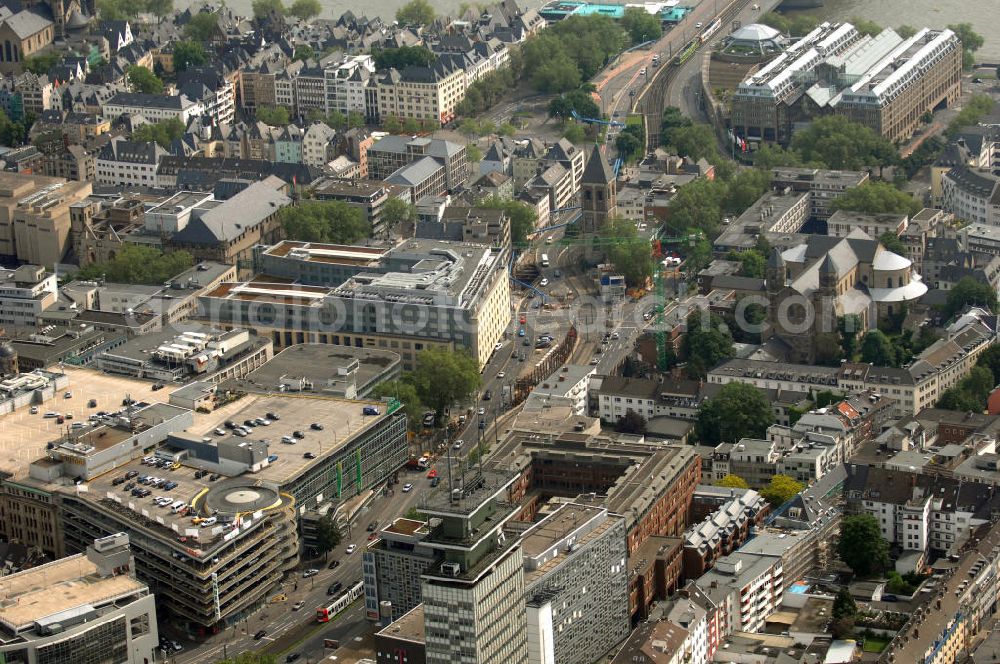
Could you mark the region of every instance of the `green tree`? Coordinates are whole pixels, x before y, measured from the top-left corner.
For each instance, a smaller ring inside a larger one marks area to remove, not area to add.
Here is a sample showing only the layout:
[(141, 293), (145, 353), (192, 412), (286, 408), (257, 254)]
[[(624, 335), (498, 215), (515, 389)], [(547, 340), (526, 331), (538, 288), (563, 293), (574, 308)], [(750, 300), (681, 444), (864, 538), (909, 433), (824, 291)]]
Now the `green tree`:
[(766, 192), (770, 189), (771, 179), (771, 172), (757, 169), (741, 169), (727, 183), (726, 196), (724, 204), (725, 211), (734, 215), (742, 214), (747, 209)]
[(548, 117), (559, 117), (567, 120), (572, 118), (574, 112), (583, 117), (600, 118), (601, 114), (600, 108), (588, 92), (581, 89), (576, 89), (552, 99), (548, 108)]
[(173, 48), (172, 59), (175, 72), (180, 72), (184, 71), (190, 67), (200, 66), (207, 62), (207, 57), (201, 44), (189, 40), (185, 40), (174, 43)]
[(718, 233), (723, 215), (723, 206), (727, 193), (727, 185), (721, 181), (699, 178), (679, 188), (669, 204), (666, 225), (672, 234), (680, 234), (689, 229), (696, 229), (714, 238)]
[(288, 13), (303, 20), (307, 20), (317, 16), (321, 13), (322, 9), (321, 3), (317, 0), (295, 0), (288, 9)]
[(804, 484), (786, 475), (778, 474), (773, 476), (767, 486), (760, 490), (761, 496), (767, 500), (772, 506), (777, 507), (783, 505), (804, 489)]
[(516, 128), (512, 124), (508, 122), (503, 122), (498, 128), (497, 132), (499, 136), (505, 137), (509, 137), (513, 136), (516, 132)]
[(752, 153), (753, 164), (756, 168), (768, 171), (774, 168), (786, 166), (791, 167), (796, 167), (803, 166), (803, 161), (801, 155), (794, 150), (784, 148), (778, 145), (764, 144)]
[(381, 382), (372, 389), (371, 395), (375, 397), (393, 397), (401, 403), (407, 416), (408, 427), (410, 431), (421, 431), (423, 414), (426, 409), (419, 396), (414, 385), (408, 380), (409, 376), (404, 374), (403, 379)]
[(958, 135), (964, 127), (972, 126), (976, 125), (982, 116), (991, 112), (994, 106), (994, 101), (991, 96), (984, 94), (973, 94), (971, 98), (949, 124), (946, 134), (947, 138), (953, 138)]
[(647, 427), (647, 422), (645, 417), (636, 411), (629, 409), (617, 423), (615, 428), (617, 432), (627, 434), (642, 435), (646, 433)]
[[(626, 161), (634, 161), (642, 157), (643, 149), (643, 144), (642, 139), (636, 136), (635, 132), (623, 131), (615, 137), (615, 146), (618, 150), (618, 154)], [(630, 125), (627, 129), (639, 125)], [(639, 131), (642, 132), (642, 127), (639, 127)]]
[(365, 126), (366, 122), (365, 116), (361, 112), (355, 111), (349, 111), (347, 117), (347, 125), (348, 129), (353, 129)]
[(628, 285), (633, 287), (642, 285), (652, 274), (653, 265), (649, 241), (638, 237), (636, 226), (632, 221), (621, 219), (609, 219), (601, 230), (606, 260), (614, 265), (617, 272), (624, 277)]
[(948, 293), (944, 310), (946, 317), (950, 318), (969, 305), (985, 307), (994, 313), (998, 311), (996, 291), (988, 283), (982, 282), (972, 277), (963, 277)]
[(475, 144), (469, 144), (467, 147), (467, 158), (470, 163), (477, 163), (481, 161), (483, 157), (482, 150)]
[(983, 46), (984, 42), (983, 37), (975, 32), (971, 23), (963, 22), (964, 23), (951, 24), (946, 27), (956, 33), (962, 43), (963, 51), (963, 67), (968, 70), (971, 69), (974, 63), (974, 54)]
[(137, 12), (139, 3), (128, 3), (123, 0), (97, 0), (97, 7), (101, 20), (124, 20), (135, 16)]
[(155, 75), (148, 68), (141, 66), (130, 66), (127, 70), (127, 77), (131, 87), (134, 92), (138, 92), (157, 95), (162, 94), (164, 87), (163, 81)]
[(59, 62), (60, 56), (56, 51), (27, 57), (22, 60), (22, 67), (26, 70), (38, 75), (43, 75), (47, 73), (49, 69)]
[(339, 244), (351, 244), (370, 236), (370, 225), (365, 219), (362, 211), (342, 201), (303, 201), (298, 205), (283, 208), (279, 213), (281, 223), (288, 239), (311, 242), (319, 242)]
[(868, 214), (893, 213), (913, 215), (923, 206), (910, 195), (882, 181), (869, 181), (857, 187), (850, 189), (831, 201), (828, 206), (831, 211), (841, 210), (868, 213)]
[(895, 232), (888, 231), (880, 235), (878, 239), (887, 250), (905, 257), (906, 255), (906, 246)]
[(831, 115), (814, 119), (806, 129), (796, 132), (792, 141), (792, 148), (802, 155), (803, 159), (808, 162), (814, 161), (819, 162), (832, 169), (862, 170), (871, 167), (881, 167), (893, 164), (898, 156), (894, 145), (888, 140), (867, 127), (853, 122), (841, 115)]
[[(301, 44), (296, 46), (293, 55), (293, 60), (307, 61), (315, 58), (316, 56), (315, 50), (309, 44)], [(311, 109), (315, 111), (319, 109)]]
[(715, 486), (731, 488), (748, 489), (749, 487), (748, 483), (740, 476), (732, 474), (728, 474), (721, 479), (715, 482)]
[(440, 416), (446, 408), (471, 397), (481, 384), (481, 377), (476, 361), (467, 353), (439, 348), (432, 348), (421, 351), (417, 358), (416, 366), (412, 374), (412, 382), (422, 402)]
[(847, 588), (841, 588), (836, 597), (832, 609), (832, 617), (836, 619), (847, 617), (852, 618), (856, 616), (857, 612), (857, 604)]
[(263, 106), (256, 109), (256, 119), (259, 121), (271, 126), (285, 126), (289, 124), (290, 120), (289, 112), (287, 108), (280, 106)]
[(209, 41), (218, 30), (218, 18), (216, 14), (207, 12), (200, 12), (191, 17), (187, 24), (184, 27), (184, 35), (185, 39), (201, 43)]
[(620, 52), (626, 43), (626, 32), (612, 19), (606, 16), (592, 15), (588, 16), (572, 16), (549, 27), (541, 34), (526, 41), (520, 49), (523, 75), (538, 91), (549, 93), (564, 92), (578, 88), (581, 82), (592, 78), (612, 57)]
[(889, 544), (882, 536), (878, 522), (875, 517), (868, 514), (846, 515), (841, 520), (838, 554), (841, 560), (851, 568), (856, 576), (865, 578), (880, 574), (889, 567)]
[(253, 0), (252, 5), (253, 16), (258, 19), (262, 19), (271, 15), (282, 16), (286, 13), (286, 9), (281, 0)]
[(416, 209), (414, 205), (397, 197), (390, 197), (382, 207), (381, 215), (381, 219), (386, 228), (393, 230), (398, 230), (402, 226), (408, 226), (416, 221)]
[(857, 336), (861, 328), (861, 320), (859, 316), (855, 314), (848, 314), (838, 318), (838, 329), (840, 336), (840, 343), (844, 357), (849, 360), (853, 359), (858, 350)]
[(396, 11), (396, 18), (400, 25), (427, 26), (431, 24), (436, 19), (436, 14), (430, 3), (426, 0), (411, 0)]
[(661, 144), (668, 145), (672, 145), (671, 134), (677, 128), (688, 127), (692, 125), (691, 119), (684, 115), (678, 107), (669, 106), (665, 108), (661, 117), (661, 128), (660, 132), (661, 140)]
[(662, 34), (662, 25), (658, 16), (651, 14), (641, 7), (626, 7), (621, 22), (621, 26), (628, 34), (633, 44), (638, 44), (659, 39)]
[(981, 353), (977, 361), (977, 365), (988, 369), (992, 372), (994, 385), (1000, 385), (1000, 344), (993, 344)]
[(158, 23), (174, 12), (174, 5), (173, 0), (144, 0), (145, 10), (157, 17)]
[(880, 330), (875, 329), (868, 332), (864, 338), (861, 349), (861, 358), (862, 362), (871, 363), (876, 366), (889, 367), (897, 366), (897, 355), (896, 350), (889, 338)]
[(78, 279), (87, 280), (103, 278), (110, 282), (133, 284), (161, 284), (194, 265), (193, 257), (187, 251), (179, 251), (166, 254), (155, 248), (137, 245), (123, 245), (113, 259), (109, 261), (90, 264), (81, 268), (78, 274)]
[(770, 404), (759, 389), (749, 384), (733, 382), (725, 384), (714, 397), (700, 406), (696, 426), (696, 432), (701, 443), (707, 445), (716, 445), (723, 442), (736, 442), (744, 437), (761, 438), (765, 435), (767, 428), (774, 423), (774, 415)]
[(139, 142), (155, 142), (165, 149), (170, 147), (172, 142), (182, 137), (186, 130), (184, 125), (178, 118), (170, 118), (170, 119), (155, 123), (149, 123), (140, 126), (135, 129), (132, 134), (132, 140)]
[(536, 210), (527, 204), (514, 200), (506, 200), (495, 195), (491, 195), (478, 203), (482, 207), (503, 210), (510, 221), (511, 242), (516, 246), (527, 246), (527, 234), (535, 230), (537, 219)]
[(325, 560), (328, 554), (340, 544), (341, 540), (341, 532), (332, 514), (328, 513), (318, 520), (316, 526), (316, 539), (318, 552), (322, 554)]
[(377, 69), (384, 69), (393, 68), (400, 70), (410, 66), (429, 66), (435, 62), (436, 56), (427, 48), (423, 46), (403, 46), (398, 48), (373, 49), (372, 53)]
[(383, 130), (391, 134), (400, 134), (403, 128), (402, 123), (396, 116), (390, 116), (382, 119), (382, 126)]
[(853, 24), (858, 32), (863, 35), (874, 36), (882, 32), (883, 28), (874, 22), (857, 16), (852, 16), (849, 21), (852, 25)]
[(741, 251), (732, 251), (727, 255), (727, 259), (733, 261), (738, 261), (741, 263), (740, 276), (761, 279), (765, 277), (766, 259), (760, 252), (755, 249)]
[(563, 133), (563, 137), (575, 144), (582, 144), (586, 139), (586, 132), (582, 125), (575, 122), (568, 122)]
[(909, 25), (905, 24), (900, 26), (896, 30), (897, 34), (904, 39), (908, 39), (917, 33), (917, 29)]
[(695, 124), (687, 126), (678, 127), (671, 131), (669, 135), (667, 146), (679, 155), (688, 157), (694, 160), (705, 159), (709, 161), (714, 161), (718, 159), (718, 147), (715, 134), (710, 125), (706, 124)]
[(535, 88), (541, 92), (548, 93), (565, 92), (579, 87), (581, 80), (580, 71), (571, 60), (564, 58), (558, 58), (542, 65), (533, 72), (531, 80)]

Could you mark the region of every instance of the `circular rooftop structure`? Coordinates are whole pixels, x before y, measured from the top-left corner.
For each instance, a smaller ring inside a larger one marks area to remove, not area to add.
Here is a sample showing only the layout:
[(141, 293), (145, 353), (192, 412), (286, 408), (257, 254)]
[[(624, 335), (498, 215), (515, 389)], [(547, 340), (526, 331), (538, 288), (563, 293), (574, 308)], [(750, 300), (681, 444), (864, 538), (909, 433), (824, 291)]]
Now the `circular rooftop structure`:
[(773, 40), (781, 36), (779, 31), (767, 25), (754, 23), (743, 26), (730, 35), (731, 39), (750, 42), (757, 41)]
[(238, 479), (222, 485), (211, 488), (205, 497), (203, 511), (212, 514), (231, 514), (253, 512), (275, 506), (281, 503), (281, 498), (277, 491), (267, 487), (257, 486)]

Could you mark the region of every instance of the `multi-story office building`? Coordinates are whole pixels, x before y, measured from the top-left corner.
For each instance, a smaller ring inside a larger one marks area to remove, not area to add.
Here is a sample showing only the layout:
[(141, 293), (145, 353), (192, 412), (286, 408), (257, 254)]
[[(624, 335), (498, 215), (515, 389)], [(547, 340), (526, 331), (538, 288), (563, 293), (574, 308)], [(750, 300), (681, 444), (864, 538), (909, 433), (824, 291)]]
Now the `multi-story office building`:
[(0, 255), (12, 260), (51, 268), (61, 260), (70, 247), (70, 207), (91, 195), (92, 187), (90, 182), (68, 182), (60, 178), (5, 172), (0, 174)]
[[(429, 519), (427, 526), (409, 529), (415, 538), (412, 564), (379, 565), (386, 557), (378, 557), (375, 552), (386, 547), (377, 540), (364, 555), (365, 601), (370, 617), (377, 617), (382, 597), (377, 593), (388, 584), (413, 584), (405, 575), (420, 568), (420, 598), (423, 603), (426, 662), (440, 664), (526, 664), (528, 656), (522, 551), (518, 538), (504, 536), (503, 527), (514, 514), (517, 507), (504, 499), (515, 478), (511, 475), (476, 474), (457, 488), (431, 493), (419, 510)], [(395, 556), (405, 556), (402, 542), (394, 541)]]
[(628, 571), (625, 562), (625, 519), (602, 508), (569, 503), (561, 506), (521, 535), (521, 546), (524, 558), (529, 662), (590, 663), (622, 641), (629, 633), (628, 592)]
[(391, 135), (377, 141), (369, 147), (367, 153), (368, 175), (371, 180), (384, 180), (404, 166), (429, 156), (445, 168), (445, 186), (449, 189), (457, 188), (465, 184), (470, 173), (466, 147), (446, 140), (428, 138)]
[(297, 343), (328, 343), (390, 349), (401, 354), (405, 370), (413, 367), (418, 351), (434, 345), (467, 348), (480, 367), (485, 366), (510, 319), (509, 279), (498, 253), (483, 245), (429, 240), (411, 240), (387, 252), (370, 248), (284, 241), (257, 254), (257, 268), (262, 274), (282, 277), (272, 283), (260, 275), (255, 282), (224, 285), (200, 298), (199, 315), (221, 326), (254, 326), (261, 334), (272, 334), (276, 349)]
[(795, 122), (824, 115), (842, 115), (871, 129), (894, 142), (906, 140), (920, 124), (922, 115), (943, 103), (951, 106), (959, 97), (962, 65), (962, 44), (951, 30), (922, 29), (905, 39), (889, 28), (874, 37), (863, 36), (851, 23), (833, 24), (825, 22), (789, 47), (786, 51), (741, 82), (733, 95), (732, 124), (734, 133), (749, 140), (788, 143)]
[(32, 328), (36, 325), (39, 315), (46, 309), (54, 304), (58, 295), (56, 274), (47, 274), (43, 268), (33, 265), (24, 265), (14, 270), (0, 269), (0, 325), (6, 326)]
[(447, 59), (440, 59), (430, 66), (411, 66), (399, 71), (391, 69), (372, 78), (369, 83), (366, 98), (367, 111), (370, 119), (380, 122), (392, 117), (403, 120), (410, 119), (436, 126), (444, 125), (454, 119), (456, 106), (464, 97), (467, 83), (465, 71), (459, 66)]
[(848, 190), (861, 185), (869, 179), (869, 174), (865, 171), (849, 171), (823, 170), (814, 168), (780, 167), (772, 170), (772, 186), (779, 189), (788, 188), (798, 192), (806, 191), (810, 192), (810, 216), (819, 219), (827, 219), (831, 214), (828, 208), (830, 202)]
[(961, 164), (950, 169), (942, 176), (942, 208), (953, 213), (960, 219), (976, 224), (1000, 226), (1000, 177), (988, 168), (972, 168)]
[(375, 64), (372, 55), (346, 56), (344, 60), (336, 65), (324, 69), (326, 101), (326, 113), (338, 112), (344, 115), (351, 113), (366, 114), (366, 90), (369, 80), (375, 72)]
[[(5, 481), (3, 515), (19, 521), (25, 508), (47, 509), (57, 515), (67, 550), (82, 550), (92, 538), (127, 530), (131, 535), (137, 573), (160, 598), (161, 606), (180, 626), (198, 634), (232, 624), (263, 605), (280, 580), (297, 565), (299, 554), (298, 519), (302, 511), (347, 500), (380, 484), (403, 464), (407, 455), (405, 417), (401, 412), (361, 413), (365, 406), (385, 407), (384, 402), (254, 395), (245, 398), (243, 410), (229, 416), (240, 421), (273, 413), (280, 415), (267, 429), (272, 440), (288, 437), (307, 420), (317, 425), (297, 441), (294, 454), (286, 455), (261, 438), (213, 434), (222, 421), (193, 428), (190, 410), (159, 404), (112, 419), (53, 444), (45, 458), (30, 464), (28, 477)], [(154, 506), (121, 488), (126, 473), (155, 474), (143, 461), (148, 456), (179, 466), (169, 472), (174, 504)], [(87, 490), (78, 490), (73, 478), (81, 478)], [(16, 488), (16, 500), (7, 497)]]
[(86, 546), (86, 552), (65, 558), (4, 577), (0, 585), (5, 601), (0, 611), (0, 660), (28, 664), (52, 664), (66, 662), (113, 662), (117, 664), (147, 664), (155, 659), (158, 637), (154, 598), (145, 584), (137, 579), (127, 533), (122, 532), (94, 540)]
[(376, 182), (345, 180), (327, 180), (317, 185), (313, 193), (317, 200), (339, 200), (362, 211), (371, 226), (373, 236), (380, 237), (385, 230), (382, 224), (381, 217), (382, 207), (390, 199), (389, 189), (381, 183)]

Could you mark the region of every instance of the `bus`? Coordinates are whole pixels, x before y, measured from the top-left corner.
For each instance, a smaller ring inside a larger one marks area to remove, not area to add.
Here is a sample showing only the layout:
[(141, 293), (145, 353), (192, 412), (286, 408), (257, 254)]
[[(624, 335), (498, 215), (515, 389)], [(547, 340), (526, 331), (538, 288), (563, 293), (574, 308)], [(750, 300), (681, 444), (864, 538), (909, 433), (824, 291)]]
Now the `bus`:
[(696, 38), (687, 44), (673, 59), (673, 65), (678, 66), (682, 65), (686, 62), (696, 53), (700, 43)]
[(544, 253), (541, 256), (541, 267), (546, 268), (550, 266), (548, 255)]
[(363, 582), (360, 581), (339, 595), (329, 604), (316, 608), (316, 617), (317, 621), (323, 623), (328, 622), (335, 616), (363, 595)]

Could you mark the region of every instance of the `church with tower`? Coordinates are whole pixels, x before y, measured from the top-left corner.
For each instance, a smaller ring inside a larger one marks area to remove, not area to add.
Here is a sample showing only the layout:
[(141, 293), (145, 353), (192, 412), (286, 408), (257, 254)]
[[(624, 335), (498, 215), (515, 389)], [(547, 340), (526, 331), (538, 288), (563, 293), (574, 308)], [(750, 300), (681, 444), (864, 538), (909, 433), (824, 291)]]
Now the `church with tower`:
[(595, 144), (585, 166), (580, 182), (580, 196), (582, 212), (581, 233), (592, 233), (600, 231), (607, 219), (617, 215), (617, 192), (615, 175), (599, 145)]
[(880, 321), (905, 312), (907, 306), (922, 297), (928, 290), (908, 259), (888, 250), (879, 241), (858, 230), (843, 238), (811, 234), (804, 243), (782, 251), (774, 249), (768, 259), (765, 278), (766, 297), (768, 302), (767, 322), (761, 339), (783, 346), (785, 361), (812, 365), (821, 353), (820, 346), (836, 342), (839, 319), (849, 315), (855, 317), (857, 336), (862, 336)]

